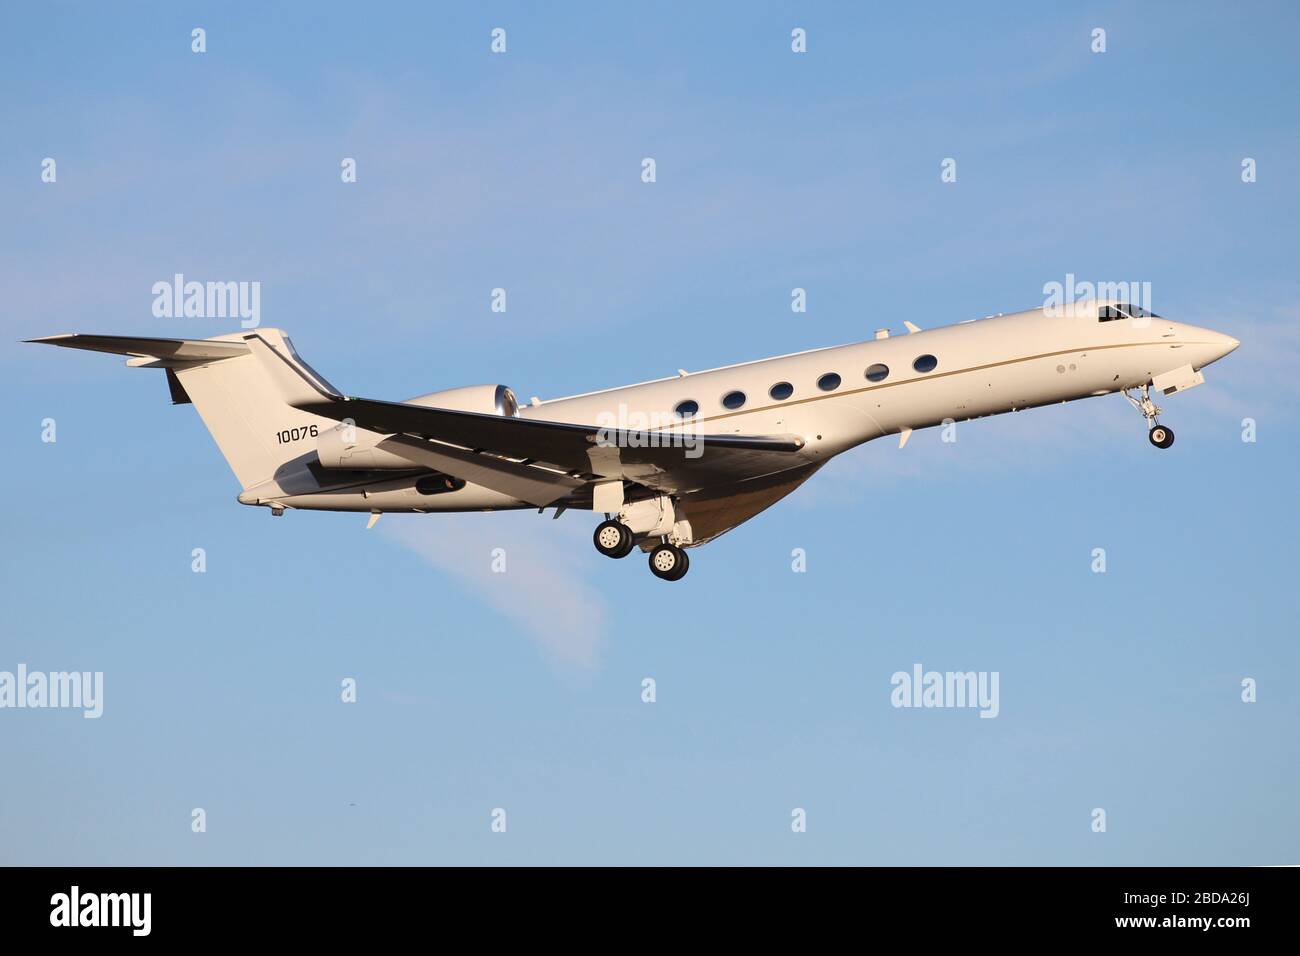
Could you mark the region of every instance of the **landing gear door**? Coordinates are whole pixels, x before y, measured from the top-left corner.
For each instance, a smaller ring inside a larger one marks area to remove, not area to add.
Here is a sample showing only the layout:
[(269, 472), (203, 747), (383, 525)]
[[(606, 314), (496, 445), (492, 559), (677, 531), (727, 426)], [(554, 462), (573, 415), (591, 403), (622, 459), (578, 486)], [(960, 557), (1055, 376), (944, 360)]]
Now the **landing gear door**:
[(1169, 395), (1201, 384), (1205, 381), (1203, 373), (1196, 370), (1189, 364), (1154, 377), (1151, 385), (1163, 395)]

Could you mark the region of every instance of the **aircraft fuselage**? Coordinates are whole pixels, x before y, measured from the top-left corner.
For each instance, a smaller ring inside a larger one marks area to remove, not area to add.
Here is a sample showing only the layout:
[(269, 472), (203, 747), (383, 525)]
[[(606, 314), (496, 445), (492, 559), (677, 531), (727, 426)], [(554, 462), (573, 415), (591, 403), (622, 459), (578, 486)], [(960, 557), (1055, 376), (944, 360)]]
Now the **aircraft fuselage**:
[[(1222, 333), (1157, 317), (1099, 321), (1095, 306), (1053, 315), (1043, 308), (834, 347), (822, 348), (521, 406), (519, 416), (574, 423), (615, 422), (617, 427), (667, 433), (693, 429), (700, 434), (793, 434), (805, 441), (791, 467), (815, 465), (871, 439), (939, 425), (1139, 388), (1160, 376), (1188, 366), (1197, 371), (1236, 348), (1236, 340)], [(471, 511), (531, 507), (526, 503), (474, 485), (430, 496), (417, 491), (410, 476), (392, 476), (359, 488), (285, 497), (295, 507), (359, 510)], [(686, 401), (699, 409), (685, 419), (675, 412)]]

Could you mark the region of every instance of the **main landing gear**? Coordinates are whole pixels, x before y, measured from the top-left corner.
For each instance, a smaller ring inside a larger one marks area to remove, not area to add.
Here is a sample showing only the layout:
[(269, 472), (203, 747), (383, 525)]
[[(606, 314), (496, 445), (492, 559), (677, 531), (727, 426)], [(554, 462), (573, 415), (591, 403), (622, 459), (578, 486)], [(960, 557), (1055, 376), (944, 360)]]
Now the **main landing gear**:
[(663, 580), (675, 581), (683, 578), (689, 569), (689, 559), (686, 551), (674, 545), (664, 542), (651, 551), (649, 557), (649, 566), (652, 573)]
[(616, 558), (626, 557), (632, 550), (634, 546), (633, 533), (627, 526), (616, 520), (606, 520), (596, 528), (593, 538), (596, 549), (607, 557)]
[[(614, 518), (598, 525), (593, 536), (594, 545), (600, 553), (615, 559), (626, 557), (635, 547), (634, 534), (627, 526)], [(665, 541), (653, 549), (649, 555), (649, 566), (652, 573), (663, 580), (676, 581), (684, 577), (689, 568), (689, 557), (684, 549)]]
[(1167, 449), (1174, 443), (1174, 433), (1172, 429), (1159, 423), (1159, 416), (1162, 410), (1150, 399), (1150, 383), (1140, 387), (1140, 398), (1130, 394), (1131, 389), (1125, 389), (1123, 395), (1138, 411), (1142, 413), (1148, 424), (1148, 438), (1152, 445), (1158, 448)]

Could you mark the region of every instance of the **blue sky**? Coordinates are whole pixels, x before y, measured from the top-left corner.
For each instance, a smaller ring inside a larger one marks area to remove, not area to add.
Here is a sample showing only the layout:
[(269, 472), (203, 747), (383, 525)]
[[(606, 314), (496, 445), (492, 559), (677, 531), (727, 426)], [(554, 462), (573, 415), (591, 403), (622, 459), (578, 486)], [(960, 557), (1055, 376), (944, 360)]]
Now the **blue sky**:
[[(0, 13), (0, 257), (5, 529), (0, 669), (104, 671), (104, 715), (0, 709), (0, 862), (112, 864), (356, 863), (890, 863), (1259, 864), (1300, 862), (1295, 478), (1300, 330), (1297, 10), (1290, 4), (898, 5), (411, 5), (324, 10), (318, 5), (27, 5)], [(191, 407), (170, 407), (162, 378), (103, 356), (42, 350), (18, 339), (66, 331), (205, 337), (235, 330), (229, 321), (153, 318), (151, 284), (174, 275), (262, 283), (262, 323), (286, 329), (309, 361), (348, 393), (390, 398), (487, 381), (546, 397), (870, 336), (878, 326), (939, 325), (1040, 304), (1047, 281), (1150, 281), (1157, 312), (1236, 335), (1243, 344), (1196, 389), (1164, 403), (1179, 442), (1165, 454), (1148, 447), (1140, 418), (1117, 396), (963, 425), (954, 445), (919, 432), (903, 452), (882, 440), (848, 453), (781, 505), (694, 554), (690, 576), (673, 586), (593, 551), (590, 515), (388, 516), (370, 533), (363, 517), (251, 510)], [(920, 662), (928, 669), (1000, 672), (1000, 715), (890, 707), (890, 675)], [(492, 288), (508, 289), (508, 313), (489, 312)], [(508, 53), (489, 53), (490, 30), (506, 28)], [(358, 182), (340, 183), (341, 158), (357, 158)], [(358, 703), (339, 702), (342, 678), (357, 679)], [(808, 53), (790, 52), (791, 28), (807, 29)], [(790, 312), (791, 288), (807, 288), (808, 312)], [(491, 549), (506, 548), (508, 573), (490, 573)], [(943, 158), (957, 159), (957, 183), (939, 182)], [(207, 53), (190, 52), (193, 27), (207, 29)], [(639, 181), (644, 156), (657, 160), (657, 183)], [(1092, 28), (1107, 29), (1107, 52), (1090, 52)], [(57, 183), (41, 183), (42, 158), (57, 160)], [(207, 811), (207, 833), (190, 832), (192, 808)], [(1242, 158), (1257, 160), (1258, 182), (1241, 182)], [(1258, 702), (1240, 701), (1244, 677), (1258, 681)], [(207, 550), (207, 573), (190, 572), (194, 547)], [(807, 810), (807, 833), (790, 832), (794, 807)], [(506, 834), (488, 828), (495, 807), (508, 811)], [(42, 419), (56, 419), (58, 442), (41, 442)], [(1096, 547), (1107, 549), (1107, 573), (1090, 571)], [(792, 549), (807, 552), (807, 573), (791, 572)], [(657, 702), (641, 702), (643, 678), (657, 681)]]

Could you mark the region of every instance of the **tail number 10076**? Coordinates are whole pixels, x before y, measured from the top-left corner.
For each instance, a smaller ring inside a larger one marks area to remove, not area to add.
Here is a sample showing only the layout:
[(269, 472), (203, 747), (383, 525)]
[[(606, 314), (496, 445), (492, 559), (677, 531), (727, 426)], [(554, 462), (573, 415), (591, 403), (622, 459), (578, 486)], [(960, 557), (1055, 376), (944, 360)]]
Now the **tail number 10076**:
[(290, 443), (310, 437), (313, 438), (318, 437), (318, 429), (317, 425), (313, 424), (308, 426), (296, 427), (280, 431), (276, 433), (278, 443), (283, 444)]

